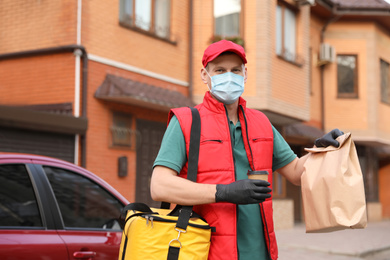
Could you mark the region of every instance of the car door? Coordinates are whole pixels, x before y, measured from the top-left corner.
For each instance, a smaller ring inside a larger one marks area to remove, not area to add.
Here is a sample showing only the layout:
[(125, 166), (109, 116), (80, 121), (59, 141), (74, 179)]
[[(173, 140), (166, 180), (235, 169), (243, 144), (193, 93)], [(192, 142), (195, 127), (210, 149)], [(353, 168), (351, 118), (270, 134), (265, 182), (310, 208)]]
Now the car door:
[(58, 230), (58, 233), (66, 244), (68, 249), (70, 259), (117, 259), (119, 254), (119, 248), (121, 240), (122, 230), (117, 220), (124, 205), (117, 198), (101, 185), (81, 172), (55, 166), (43, 165), (42, 168), (46, 175), (55, 196), (62, 220), (63, 228)]
[(55, 229), (55, 224), (52, 217), (46, 192), (48, 187), (39, 179), (39, 174), (26, 159), (24, 164), (19, 160), (0, 160), (0, 259), (4, 260), (19, 259), (17, 260), (38, 259), (52, 260), (57, 259), (68, 259), (68, 251), (63, 241)]

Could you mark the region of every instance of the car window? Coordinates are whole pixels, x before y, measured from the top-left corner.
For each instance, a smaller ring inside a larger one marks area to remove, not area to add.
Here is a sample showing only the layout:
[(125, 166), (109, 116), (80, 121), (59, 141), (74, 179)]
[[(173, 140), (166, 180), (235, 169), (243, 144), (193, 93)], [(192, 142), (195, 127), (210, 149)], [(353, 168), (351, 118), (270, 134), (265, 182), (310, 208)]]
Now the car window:
[(24, 164), (11, 164), (7, 165), (0, 165), (0, 226), (4, 226), (9, 227), (13, 226), (18, 227), (22, 226), (25, 227), (42, 227), (42, 223), (37, 201), (28, 172)]
[(121, 210), (123, 206), (118, 200), (99, 185), (87, 178), (74, 172), (59, 168), (44, 166), (44, 169), (51, 185), (61, 212), (65, 227), (68, 228), (85, 228), (114, 229), (119, 230), (121, 229), (117, 220), (120, 215)]

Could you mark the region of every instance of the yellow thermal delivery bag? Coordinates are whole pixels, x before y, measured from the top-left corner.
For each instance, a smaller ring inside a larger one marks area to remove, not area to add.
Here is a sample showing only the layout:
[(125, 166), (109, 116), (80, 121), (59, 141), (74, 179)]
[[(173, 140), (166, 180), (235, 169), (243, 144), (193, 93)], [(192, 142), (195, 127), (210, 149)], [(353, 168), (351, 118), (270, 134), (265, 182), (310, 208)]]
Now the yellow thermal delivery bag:
[[(211, 229), (207, 222), (193, 212), (187, 226), (186, 230), (181, 229), (176, 227), (178, 216), (171, 215), (176, 210), (150, 208), (150, 212), (143, 212), (135, 210), (128, 210), (127, 213), (125, 226), (123, 232), (119, 256), (119, 260), (172, 259), (176, 258), (168, 258), (168, 251), (172, 249), (179, 251), (178, 259), (183, 260), (200, 260), (207, 259), (210, 245)], [(140, 203), (132, 203), (135, 204), (142, 204)]]

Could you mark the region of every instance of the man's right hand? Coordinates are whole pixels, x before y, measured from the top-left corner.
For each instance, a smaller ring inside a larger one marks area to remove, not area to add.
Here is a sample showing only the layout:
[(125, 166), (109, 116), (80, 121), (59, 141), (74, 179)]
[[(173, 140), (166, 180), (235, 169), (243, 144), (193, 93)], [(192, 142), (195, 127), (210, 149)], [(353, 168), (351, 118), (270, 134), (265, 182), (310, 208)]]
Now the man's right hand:
[(338, 137), (344, 134), (343, 132), (338, 129), (333, 129), (322, 137), (315, 140), (315, 143), (314, 143), (316, 147), (326, 147), (330, 145), (331, 145), (337, 148), (338, 146), (339, 148), (339, 142), (335, 139)]
[(215, 196), (216, 202), (228, 202), (236, 204), (255, 204), (263, 202), (267, 198), (271, 198), (271, 190), (268, 186), (271, 184), (269, 182), (261, 180), (256, 180), (244, 179), (246, 180), (241, 180), (228, 184), (217, 184)]

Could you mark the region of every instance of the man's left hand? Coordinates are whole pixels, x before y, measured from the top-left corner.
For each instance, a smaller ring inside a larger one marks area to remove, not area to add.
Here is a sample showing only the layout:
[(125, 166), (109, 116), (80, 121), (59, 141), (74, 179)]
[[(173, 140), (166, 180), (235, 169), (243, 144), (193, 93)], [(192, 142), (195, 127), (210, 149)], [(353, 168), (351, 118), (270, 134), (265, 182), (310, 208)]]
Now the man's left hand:
[(339, 147), (340, 144), (339, 143), (336, 139), (338, 137), (344, 134), (343, 132), (338, 129), (333, 129), (328, 133), (323, 136), (323, 137), (316, 139), (314, 143), (316, 147), (326, 147), (331, 145), (335, 147)]

